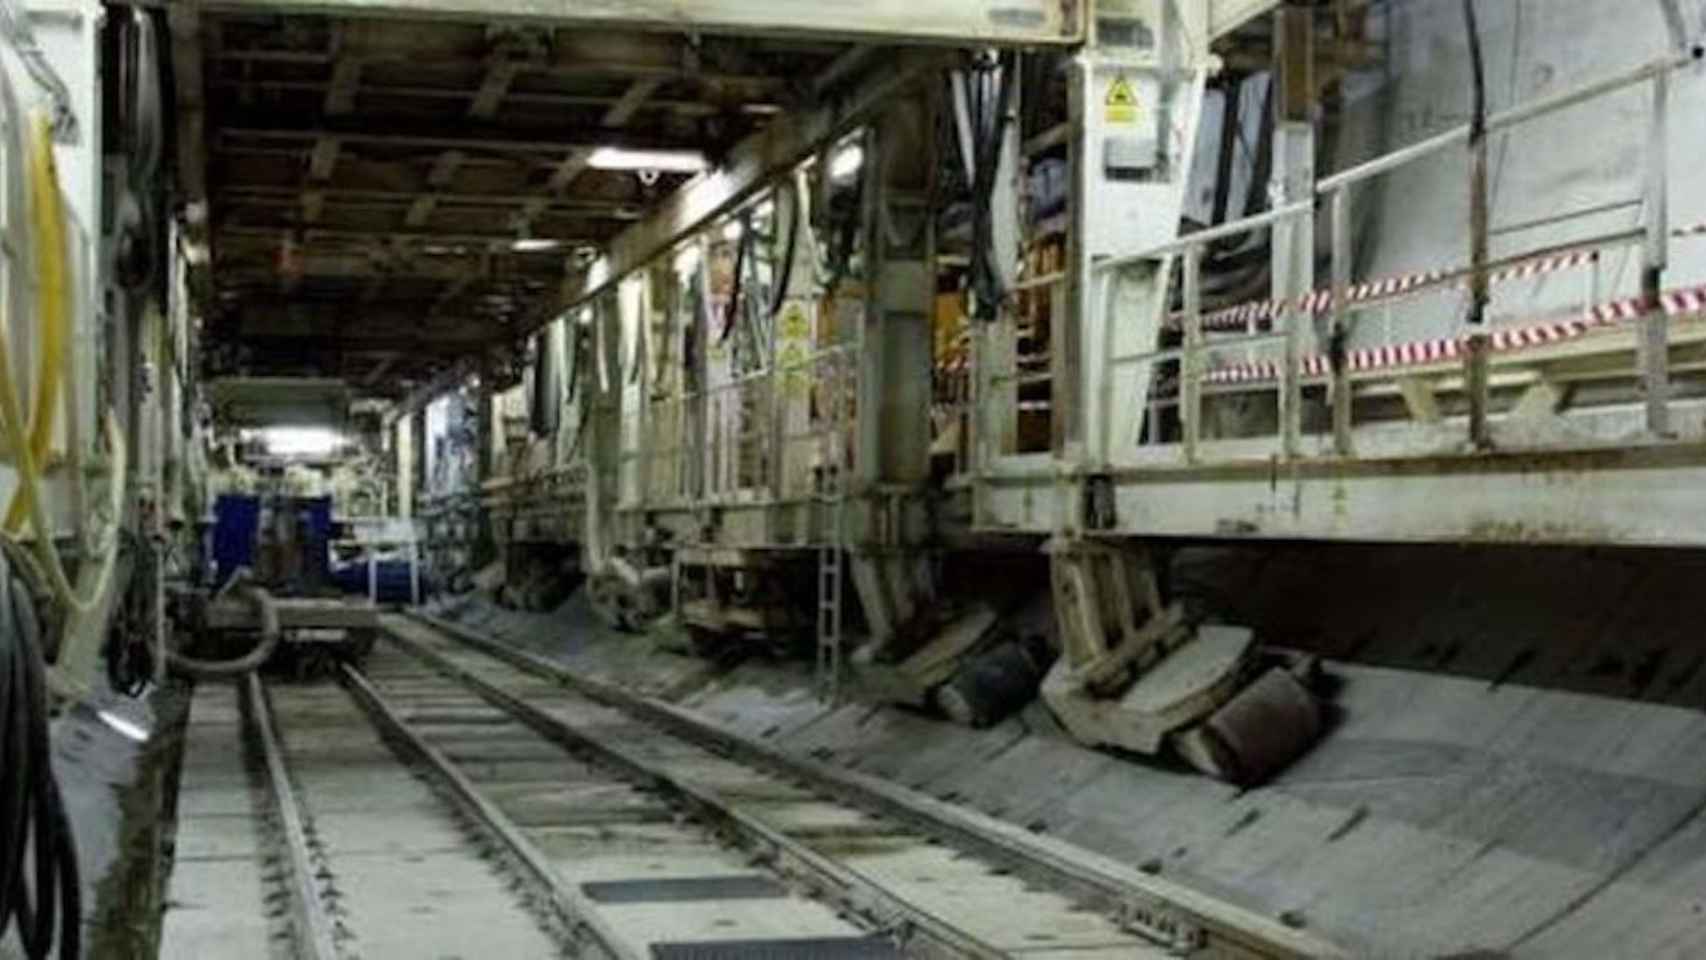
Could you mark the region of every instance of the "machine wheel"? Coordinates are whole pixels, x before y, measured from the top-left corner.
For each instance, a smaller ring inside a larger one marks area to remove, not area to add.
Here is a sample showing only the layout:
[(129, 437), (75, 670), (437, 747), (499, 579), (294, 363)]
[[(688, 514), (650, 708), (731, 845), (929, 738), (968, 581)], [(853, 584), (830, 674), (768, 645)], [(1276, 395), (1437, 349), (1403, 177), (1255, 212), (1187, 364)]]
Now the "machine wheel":
[(954, 676), (935, 690), (934, 700), (938, 709), (952, 721), (968, 727), (983, 728), (999, 722), (1034, 699), (1049, 665), (1046, 656), (1046, 644), (1041, 653), (1020, 640), (1009, 640), (977, 655)]
[(1288, 669), (1273, 667), (1238, 693), (1202, 724), (1174, 741), (1181, 754), (1199, 770), (1240, 786), (1252, 786), (1264, 782), (1307, 750), (1320, 737), (1322, 724), (1320, 703), (1298, 678)]

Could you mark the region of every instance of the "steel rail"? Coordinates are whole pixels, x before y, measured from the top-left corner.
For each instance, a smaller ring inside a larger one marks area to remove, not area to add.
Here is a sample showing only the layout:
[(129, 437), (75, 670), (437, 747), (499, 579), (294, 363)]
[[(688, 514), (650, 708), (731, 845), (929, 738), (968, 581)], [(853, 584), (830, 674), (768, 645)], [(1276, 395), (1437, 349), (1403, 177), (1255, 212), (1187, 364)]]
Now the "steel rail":
[[(1334, 958), (1348, 955), (1330, 942), (1254, 911), (1143, 872), (1115, 860), (961, 806), (952, 805), (883, 779), (818, 763), (732, 733), (671, 704), (589, 678), (535, 654), (508, 647), (467, 628), (412, 609), (405, 616), (528, 673), (560, 683), (590, 699), (641, 718), (685, 740), (786, 778), (810, 783), (839, 800), (874, 810), (1021, 874), (1027, 874), (1115, 914), (1128, 927), (1174, 948), (1223, 956), (1289, 958)], [(413, 644), (387, 629), (393, 640)], [(613, 748), (588, 741), (600, 751)]]
[(1005, 959), (1011, 952), (981, 941), (938, 917), (920, 909), (853, 868), (816, 852), (758, 819), (738, 809), (703, 786), (673, 774), (635, 752), (589, 735), (515, 696), (416, 641), (391, 633), (390, 638), (397, 646), (447, 676), (457, 680), (548, 739), (574, 751), (588, 753), (661, 792), (681, 799), (697, 813), (738, 837), (745, 846), (765, 855), (771, 869), (793, 879), (838, 908), (870, 920), (882, 931), (895, 937), (909, 957)]
[(265, 689), (256, 673), (247, 674), (245, 688), (250, 708), (250, 717), (261, 746), (273, 802), (287, 846), (290, 894), (293, 901), (298, 948), (314, 960), (336, 960), (340, 955), (333, 932), (334, 926), (316, 889), (315, 874), (310, 856), (303, 815), (289, 778)]
[(541, 889), (548, 893), (553, 909), (572, 930), (587, 932), (607, 956), (621, 960), (650, 960), (646, 952), (625, 948), (623, 939), (603, 921), (595, 905), (573, 885), (564, 882), (543, 853), (520, 830), (448, 757), (417, 734), (358, 669), (346, 663), (342, 667), (342, 678), (348, 690), (381, 728), (424, 764), (448, 788), (463, 812), (496, 838), (517, 858)]

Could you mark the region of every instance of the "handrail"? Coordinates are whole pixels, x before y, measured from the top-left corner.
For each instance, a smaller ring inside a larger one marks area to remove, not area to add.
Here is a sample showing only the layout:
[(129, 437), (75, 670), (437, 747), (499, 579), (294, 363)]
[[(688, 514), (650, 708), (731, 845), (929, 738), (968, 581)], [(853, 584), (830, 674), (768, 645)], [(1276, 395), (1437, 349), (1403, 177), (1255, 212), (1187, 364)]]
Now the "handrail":
[(1092, 264), (1092, 271), (1104, 272), (1135, 263), (1182, 251), (1189, 248), (1242, 233), (1287, 219), (1313, 213), (1315, 206), (1313, 201), (1305, 200), (1277, 207), (1265, 212), (1194, 232), (1185, 236), (1153, 246), (1137, 253), (1108, 258)]
[[(1670, 55), (1646, 62), (1636, 68), (1489, 116), (1486, 127), (1489, 132), (1505, 129), (1650, 80), (1659, 75), (1694, 63), (1700, 58), (1691, 53)], [(1212, 227), (1133, 253), (1101, 260), (1091, 266), (1098, 273), (1153, 259), (1315, 211), (1315, 202), (1306, 199)], [(1317, 181), (1314, 193), (1326, 197), (1348, 186), (1392, 170), (1456, 144), (1467, 143), (1469, 124), (1464, 124)]]

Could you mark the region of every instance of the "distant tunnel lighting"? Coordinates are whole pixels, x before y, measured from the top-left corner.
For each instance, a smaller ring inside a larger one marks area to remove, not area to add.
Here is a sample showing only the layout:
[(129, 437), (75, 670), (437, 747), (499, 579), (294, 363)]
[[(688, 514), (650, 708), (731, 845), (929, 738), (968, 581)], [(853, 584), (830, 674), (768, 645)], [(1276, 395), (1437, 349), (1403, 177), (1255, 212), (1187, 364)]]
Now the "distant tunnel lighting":
[(328, 428), (306, 427), (273, 427), (255, 431), (253, 435), (262, 441), (269, 453), (279, 456), (326, 456), (334, 453), (343, 442), (342, 436), (336, 431)]
[(831, 160), (830, 173), (833, 179), (846, 179), (851, 177), (859, 171), (864, 161), (863, 148), (857, 145), (850, 145), (837, 152)]
[(594, 169), (624, 171), (643, 171), (647, 170), (680, 173), (698, 173), (708, 168), (708, 162), (702, 153), (690, 150), (635, 150), (617, 147), (601, 147), (594, 150), (587, 159), (587, 165)]
[(683, 276), (689, 276), (699, 269), (700, 263), (700, 253), (697, 247), (693, 245), (689, 245), (682, 248), (676, 255), (674, 259), (674, 269), (677, 274)]
[(561, 248), (561, 242), (556, 240), (544, 238), (522, 238), (514, 241), (511, 245), (511, 250), (518, 253), (549, 252)]

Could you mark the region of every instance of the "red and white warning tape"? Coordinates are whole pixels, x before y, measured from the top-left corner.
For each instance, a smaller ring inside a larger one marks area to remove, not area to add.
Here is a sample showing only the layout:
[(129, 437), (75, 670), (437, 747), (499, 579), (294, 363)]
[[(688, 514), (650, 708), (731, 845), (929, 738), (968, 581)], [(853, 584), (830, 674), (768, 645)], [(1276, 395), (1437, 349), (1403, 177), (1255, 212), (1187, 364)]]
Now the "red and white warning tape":
[[(1602, 304), (1578, 316), (1519, 327), (1511, 327), (1490, 331), (1490, 345), (1494, 353), (1510, 352), (1572, 339), (1592, 330), (1620, 325), (1642, 317), (1640, 298), (1629, 298)], [(1460, 359), (1466, 335), (1362, 348), (1346, 353), (1347, 368), (1353, 372), (1426, 365)], [(1214, 368), (1204, 375), (1205, 384), (1234, 384), (1277, 380), (1281, 374), (1279, 362), (1259, 361)], [(1664, 313), (1672, 319), (1706, 314), (1706, 286), (1669, 291), (1660, 297)], [(1302, 370), (1305, 377), (1326, 376), (1331, 370), (1328, 356), (1318, 354), (1302, 358)]]
[[(1348, 291), (1347, 302), (1354, 305), (1401, 296), (1417, 290), (1435, 286), (1453, 289), (1467, 285), (1469, 278), (1459, 271), (1429, 271), (1383, 278), (1354, 285)], [(1495, 286), (1508, 282), (1533, 278), (1590, 264), (1600, 255), (1598, 250), (1581, 250), (1522, 261), (1494, 271), (1488, 281)], [(1248, 302), (1203, 315), (1203, 327), (1210, 331), (1235, 331), (1248, 329), (1252, 324), (1271, 320), (1278, 315), (1284, 301), (1266, 300)], [(1298, 310), (1311, 314), (1324, 313), (1333, 307), (1332, 289), (1317, 289), (1301, 297), (1295, 305)], [(1706, 221), (1672, 231), (1675, 237), (1706, 235)], [(1183, 314), (1174, 314), (1169, 319), (1170, 326), (1176, 328), (1183, 324)]]

